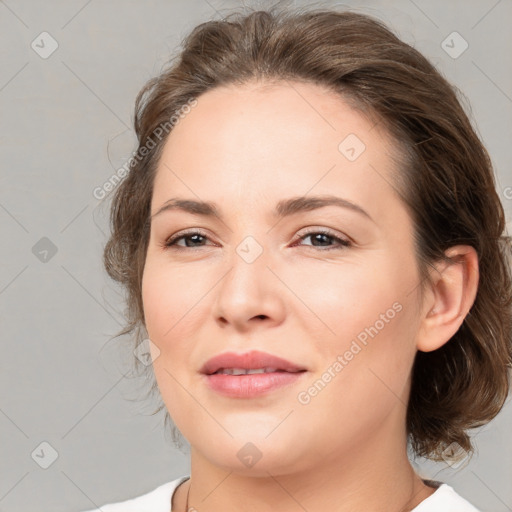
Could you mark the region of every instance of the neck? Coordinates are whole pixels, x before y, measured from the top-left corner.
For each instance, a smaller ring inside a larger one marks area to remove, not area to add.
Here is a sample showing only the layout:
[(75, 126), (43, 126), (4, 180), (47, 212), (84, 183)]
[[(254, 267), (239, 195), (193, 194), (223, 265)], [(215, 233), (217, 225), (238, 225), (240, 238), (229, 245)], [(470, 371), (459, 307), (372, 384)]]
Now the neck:
[(299, 471), (278, 473), (265, 471), (257, 477), (226, 470), (213, 465), (192, 447), (191, 452), (191, 477), (187, 484), (186, 494), (182, 496), (176, 510), (197, 510), (211, 512), (223, 512), (227, 510), (244, 510), (248, 512), (270, 512), (276, 510), (283, 512), (302, 512), (306, 510), (311, 512), (330, 509), (345, 512), (363, 510), (374, 512), (409, 512), (435, 491), (426, 485), (414, 471), (407, 457), (406, 443), (396, 438), (396, 442), (389, 442), (390, 437), (381, 428), (376, 435), (364, 443), (354, 443), (354, 447), (341, 453), (334, 453), (322, 459), (322, 464)]

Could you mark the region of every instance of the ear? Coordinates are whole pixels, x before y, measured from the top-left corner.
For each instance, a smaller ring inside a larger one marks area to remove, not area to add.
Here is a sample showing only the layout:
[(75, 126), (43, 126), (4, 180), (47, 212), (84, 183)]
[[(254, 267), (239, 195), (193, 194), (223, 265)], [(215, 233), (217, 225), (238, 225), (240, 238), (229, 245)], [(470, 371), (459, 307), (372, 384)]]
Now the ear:
[(436, 350), (450, 340), (460, 327), (472, 306), (476, 297), (479, 279), (478, 256), (473, 246), (453, 246), (444, 253), (451, 261), (449, 262), (441, 261), (434, 265), (435, 269), (432, 274), (432, 284), (426, 289), (420, 321), (421, 322), (416, 343), (418, 350), (425, 352)]

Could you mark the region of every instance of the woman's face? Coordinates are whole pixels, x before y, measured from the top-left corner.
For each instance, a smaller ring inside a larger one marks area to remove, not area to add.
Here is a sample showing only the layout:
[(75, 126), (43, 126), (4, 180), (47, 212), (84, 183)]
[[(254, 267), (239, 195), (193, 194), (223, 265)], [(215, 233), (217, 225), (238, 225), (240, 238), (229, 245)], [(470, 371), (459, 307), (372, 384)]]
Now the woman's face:
[[(283, 474), (325, 464), (328, 459), (346, 461), (350, 451), (387, 442), (405, 443), (405, 414), (420, 317), (418, 299), (419, 279), (414, 250), (412, 220), (392, 185), (396, 164), (389, 154), (393, 147), (388, 135), (335, 95), (315, 85), (300, 83), (261, 86), (254, 84), (213, 89), (198, 98), (198, 104), (176, 125), (167, 140), (154, 182), (151, 231), (143, 279), (143, 298), (146, 327), (153, 346), (154, 370), (161, 394), (174, 423), (191, 444), (194, 455), (220, 468), (253, 474)], [(284, 375), (284, 385), (245, 395), (224, 393), (211, 387), (213, 381), (243, 382), (253, 378), (256, 386), (269, 376), (207, 376), (200, 371), (209, 359), (224, 352), (244, 353), (259, 350), (286, 359), (305, 372)], [(217, 215), (208, 214), (207, 207), (171, 207), (170, 200), (214, 203)], [(322, 204), (319, 199), (338, 200)]]

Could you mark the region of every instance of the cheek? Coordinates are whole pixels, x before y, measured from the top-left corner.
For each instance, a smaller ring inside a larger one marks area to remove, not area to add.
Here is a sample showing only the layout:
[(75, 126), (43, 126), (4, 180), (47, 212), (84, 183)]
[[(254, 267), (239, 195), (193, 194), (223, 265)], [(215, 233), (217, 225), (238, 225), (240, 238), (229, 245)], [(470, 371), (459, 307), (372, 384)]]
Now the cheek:
[(178, 269), (171, 269), (169, 265), (154, 262), (149, 259), (146, 264), (142, 282), (142, 295), (144, 314), (146, 322), (146, 327), (150, 338), (164, 350), (166, 345), (179, 333), (183, 334), (182, 329), (190, 322), (190, 318), (194, 313), (194, 308), (201, 296), (204, 285), (204, 281), (200, 279), (194, 279), (190, 272), (182, 272)]
[[(408, 378), (416, 350), (415, 343), (415, 334), (417, 327), (417, 312), (415, 308), (415, 294), (411, 292), (417, 282), (413, 265), (405, 266), (405, 262), (390, 258), (370, 266), (357, 266), (338, 272), (330, 271), (328, 277), (315, 272), (301, 280), (298, 294), (306, 304), (311, 304), (315, 315), (306, 317), (295, 316), (301, 322), (300, 328), (309, 333), (315, 344), (315, 352), (319, 355), (315, 378), (320, 376), (319, 389), (330, 388), (322, 398), (333, 405), (342, 398), (349, 408), (374, 401), (376, 397), (396, 399), (395, 395), (401, 395)], [(311, 325), (319, 325), (318, 331), (311, 329)]]
[[(191, 376), (183, 369), (188, 368), (190, 353), (190, 347), (187, 341), (191, 339), (192, 332), (189, 328), (195, 311), (193, 307), (197, 302), (200, 295), (198, 290), (186, 285), (183, 273), (173, 271), (171, 276), (168, 266), (155, 261), (149, 258), (146, 263), (142, 283), (142, 291), (143, 307), (148, 335), (152, 343), (159, 349), (154, 351), (156, 357), (152, 353), (154, 375), (163, 400), (173, 420), (180, 419), (183, 410), (187, 411), (192, 406), (187, 403), (188, 396), (183, 390), (183, 386), (190, 390), (190, 384), (187, 380)], [(187, 276), (187, 284), (191, 276)]]
[(289, 304), (296, 304), (296, 310), (291, 323), (298, 321), (306, 333), (314, 334), (322, 351), (329, 347), (335, 352), (345, 349), (348, 341), (359, 337), (363, 343), (378, 331), (379, 335), (395, 328), (402, 313), (409, 282), (415, 282), (411, 273), (400, 269), (400, 263), (384, 258), (374, 258), (371, 265), (361, 262), (354, 257), (344, 262), (331, 265), (310, 263), (307, 272), (297, 272), (293, 269), (282, 268), (280, 273), (293, 292), (289, 297)]
[[(368, 314), (369, 305), (349, 311), (353, 316), (340, 315), (336, 328), (338, 335), (335, 343), (324, 344), (322, 362), (310, 381), (301, 389), (301, 395), (297, 396), (300, 414), (304, 422), (310, 423), (313, 431), (322, 431), (328, 446), (333, 446), (345, 441), (351, 445), (361, 442), (379, 428), (388, 416), (400, 417), (405, 414), (410, 382), (409, 377), (415, 353), (413, 333), (410, 325), (415, 322), (410, 305), (394, 302), (389, 309), (387, 296), (382, 302), (382, 308), (373, 303), (372, 314)], [(388, 323), (380, 318), (381, 312)], [(343, 430), (343, 441), (339, 435)], [(328, 427), (324, 424), (328, 417)]]
[(205, 296), (213, 285), (211, 268), (208, 276), (188, 267), (181, 269), (150, 257), (146, 263), (142, 283), (142, 298), (148, 336), (152, 342), (158, 349), (158, 357), (153, 359), (153, 370), (162, 396), (171, 415), (179, 414), (182, 408), (187, 409), (184, 404), (189, 398), (182, 386), (186, 389), (192, 389), (194, 374), (190, 371), (197, 359), (195, 341), (198, 337), (198, 327), (203, 325), (209, 310)]

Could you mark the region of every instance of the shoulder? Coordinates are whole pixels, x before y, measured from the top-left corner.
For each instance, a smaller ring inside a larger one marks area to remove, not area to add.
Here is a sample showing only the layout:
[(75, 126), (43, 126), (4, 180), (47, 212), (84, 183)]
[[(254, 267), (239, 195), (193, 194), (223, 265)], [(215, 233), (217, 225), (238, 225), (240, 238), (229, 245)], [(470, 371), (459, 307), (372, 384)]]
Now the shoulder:
[(169, 512), (172, 496), (177, 487), (183, 482), (189, 478), (189, 476), (183, 476), (161, 485), (151, 491), (140, 496), (119, 502), (102, 505), (101, 507), (85, 511), (83, 512)]
[(412, 512), (481, 512), (472, 505), (455, 491), (452, 487), (442, 482), (438, 482), (439, 486), (435, 492), (414, 508)]

